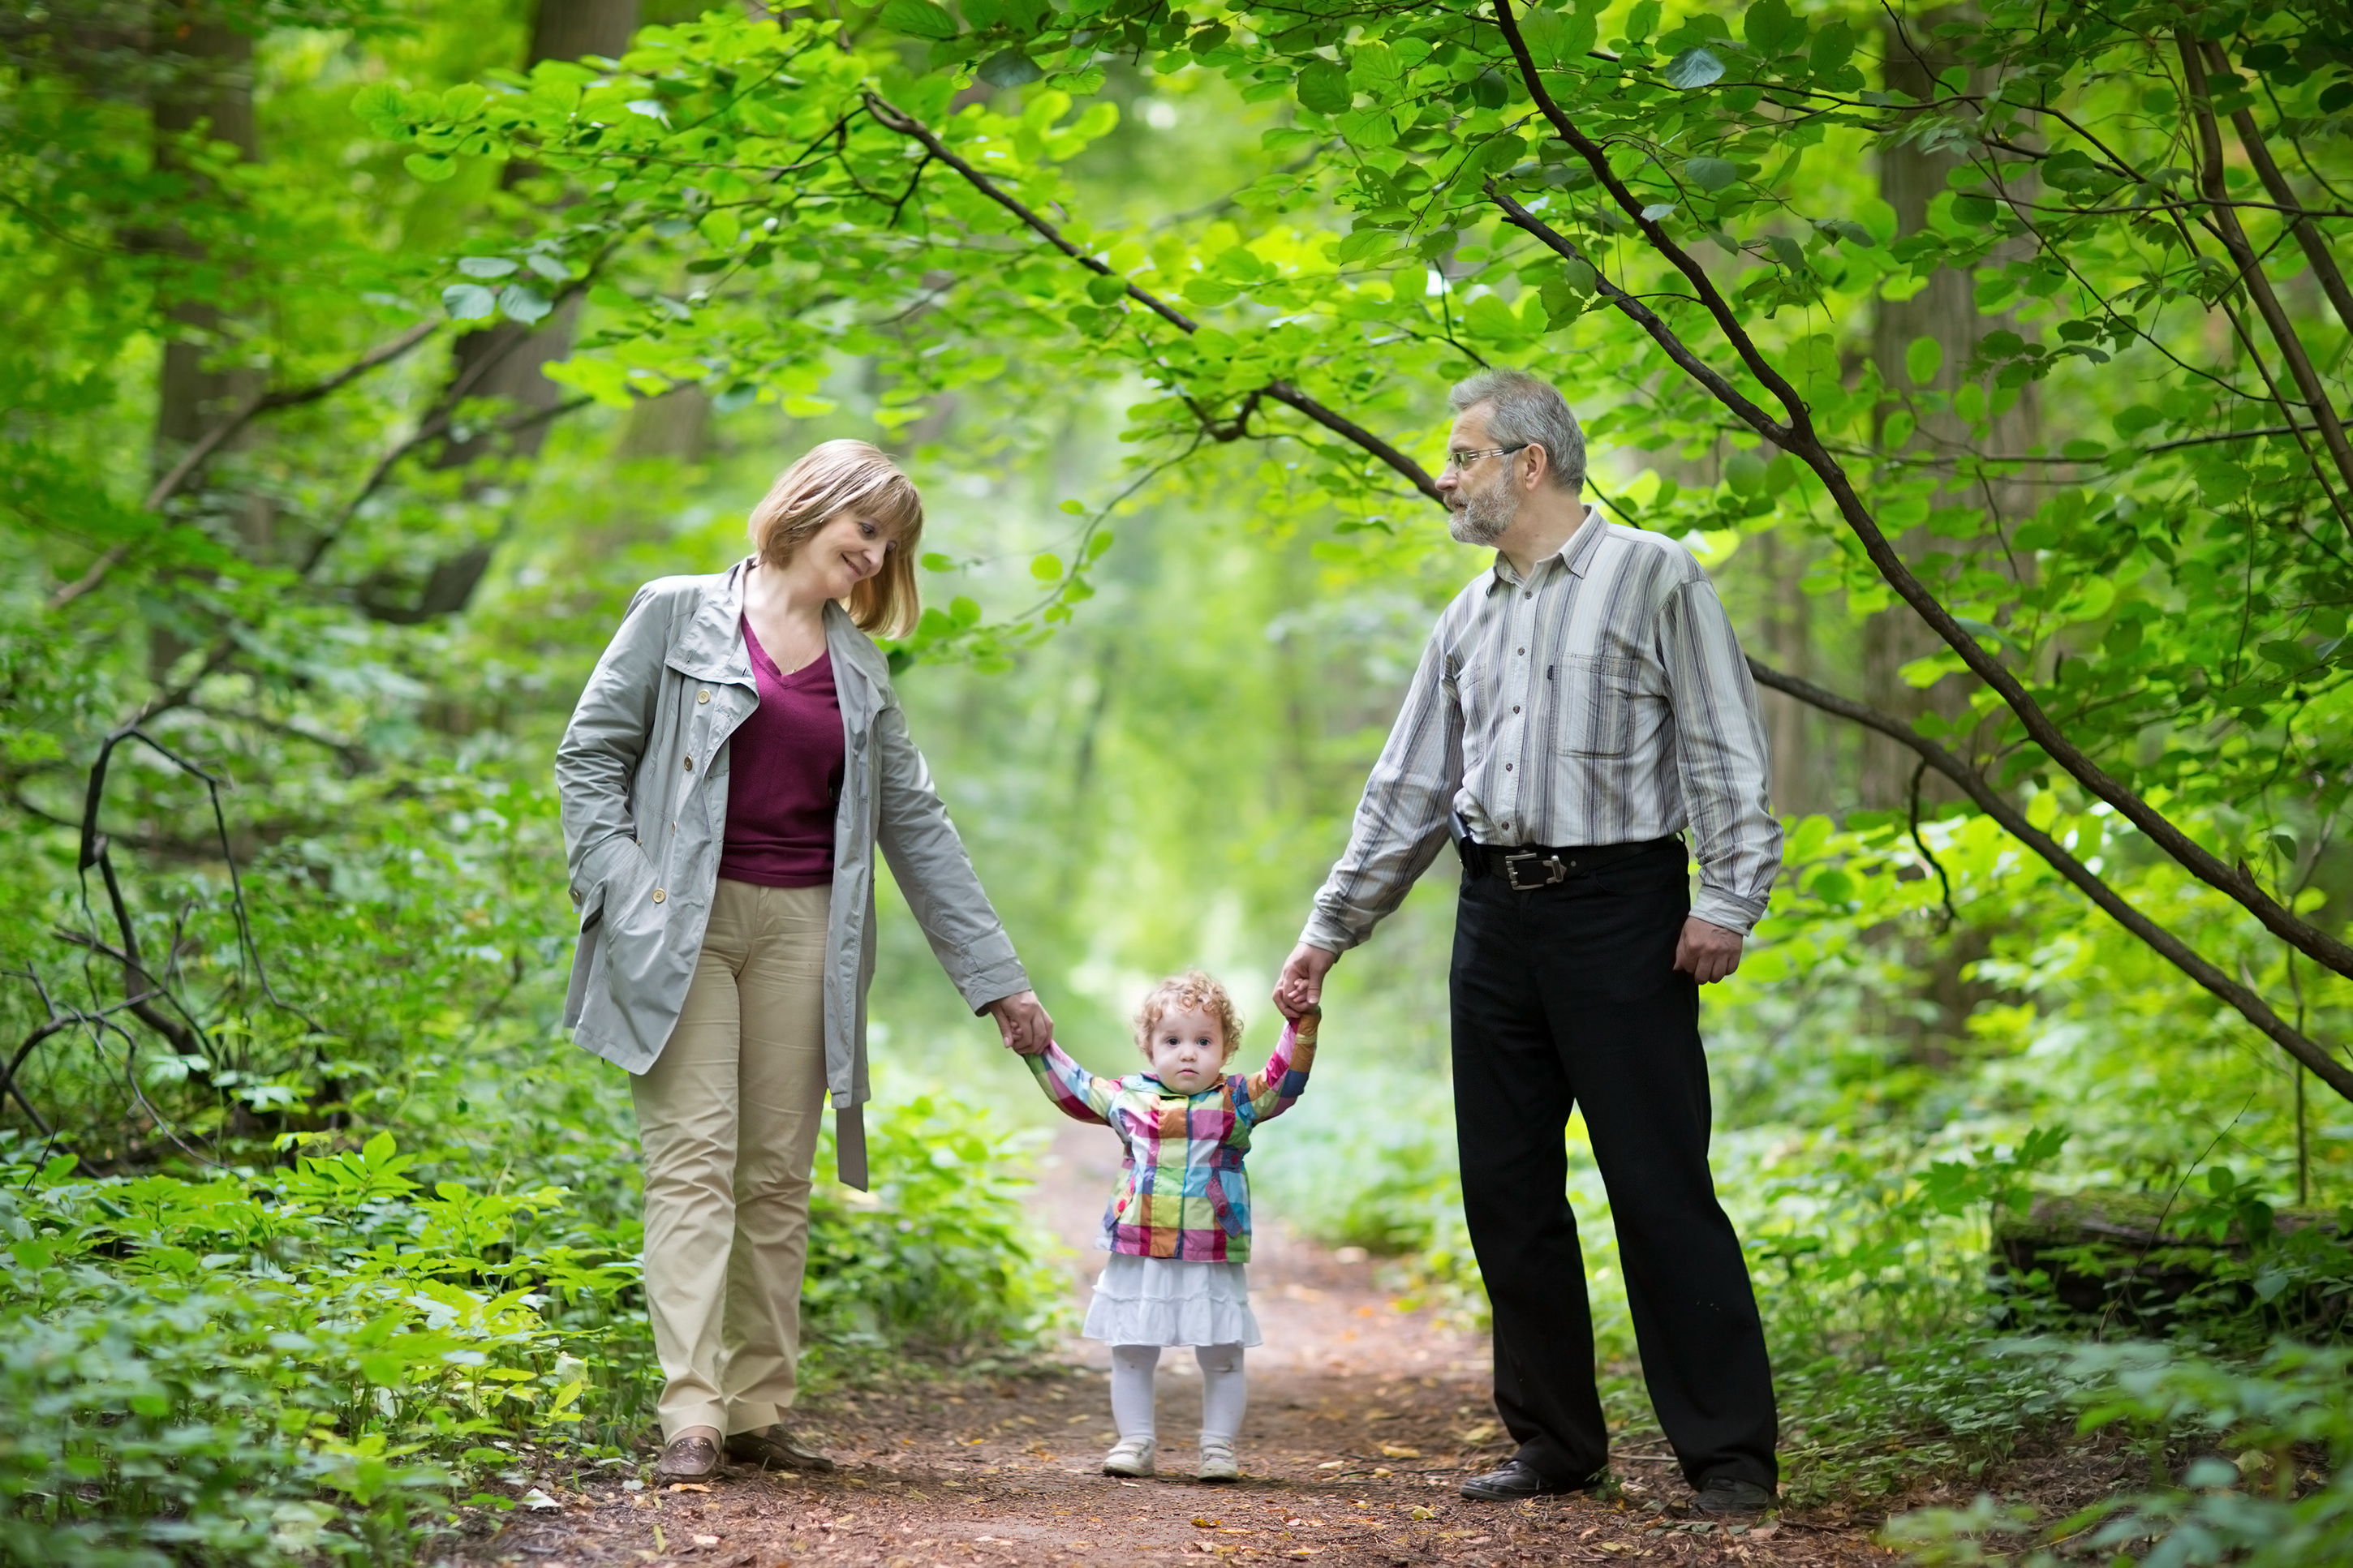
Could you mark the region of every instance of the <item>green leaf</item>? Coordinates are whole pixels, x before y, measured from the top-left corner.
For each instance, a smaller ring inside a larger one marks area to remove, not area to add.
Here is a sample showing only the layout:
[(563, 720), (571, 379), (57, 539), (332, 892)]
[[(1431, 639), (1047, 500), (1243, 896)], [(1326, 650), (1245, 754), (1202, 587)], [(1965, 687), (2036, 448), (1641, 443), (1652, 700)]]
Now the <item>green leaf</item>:
[(1109, 529), (1097, 531), (1090, 540), (1084, 552), (1084, 559), (1090, 563), (1099, 559), (1113, 546), (1114, 536)]
[(1905, 349), (1905, 361), (1906, 374), (1915, 385), (1926, 386), (1934, 382), (1943, 364), (1944, 352), (1942, 343), (1934, 336), (1921, 336), (1914, 340)]
[(509, 286), (500, 292), (497, 302), (500, 311), (515, 321), (527, 324), (537, 321), (550, 313), (552, 307), (549, 301), (536, 291), (520, 284)]
[(1725, 483), (1738, 495), (1748, 496), (1763, 493), (1767, 475), (1767, 461), (1754, 451), (1736, 451), (1726, 459), (1724, 466)]
[(465, 276), (479, 279), (495, 279), (507, 276), (517, 270), (517, 263), (510, 258), (493, 257), (464, 257), (457, 261), (457, 269)]
[(887, 0), (881, 12), (882, 26), (895, 32), (934, 40), (948, 40), (957, 37), (959, 29), (955, 18), (945, 9), (926, 0)]
[(935, 573), (947, 573), (955, 569), (955, 564), (950, 557), (939, 552), (924, 552), (919, 559), (919, 564), (925, 570)]
[(1743, 34), (1747, 42), (1762, 56), (1767, 58), (1786, 52), (1803, 41), (1806, 29), (1804, 23), (1793, 15), (1785, 0), (1756, 0), (1743, 16)]
[(410, 153), (404, 160), (404, 165), (413, 176), (425, 183), (438, 183), (450, 179), (458, 172), (455, 161), (445, 153)]
[(463, 321), (484, 319), (493, 315), (497, 306), (497, 295), (478, 284), (456, 284), (444, 289), (441, 298), (446, 310), (453, 320)]
[(978, 74), (981, 79), (999, 89), (1015, 89), (1041, 79), (1044, 72), (1020, 47), (1006, 48), (991, 57), (979, 68)]
[(1713, 192), (1723, 190), (1736, 182), (1739, 176), (1737, 166), (1729, 161), (1713, 157), (1697, 157), (1685, 162), (1683, 172), (1686, 179), (1704, 191)]
[(712, 245), (723, 250), (732, 247), (740, 235), (742, 224), (734, 213), (724, 209), (714, 209), (704, 214), (697, 223), (697, 229)]
[(1353, 105), (1353, 92), (1347, 72), (1336, 64), (1319, 58), (1312, 61), (1300, 72), (1295, 88), (1296, 96), (1303, 107), (1318, 113), (1335, 114), (1345, 111)]
[(1462, 320), (1466, 330), (1473, 336), (1511, 342), (1522, 342), (1526, 335), (1521, 321), (1498, 295), (1487, 294), (1473, 300), (1463, 312)]
[(1370, 40), (1360, 45), (1354, 53), (1349, 68), (1350, 80), (1355, 88), (1378, 98), (1393, 92), (1400, 81), (1403, 68), (1394, 51), (1379, 40)]
[(1662, 74), (1669, 85), (1682, 90), (1688, 90), (1712, 84), (1723, 77), (1725, 68), (1721, 58), (1713, 51), (1703, 46), (1694, 46), (1680, 52), (1668, 63)]
[(1060, 580), (1064, 574), (1064, 564), (1059, 556), (1050, 552), (1035, 555), (1029, 565), (1030, 575), (1042, 582), (1052, 582)]

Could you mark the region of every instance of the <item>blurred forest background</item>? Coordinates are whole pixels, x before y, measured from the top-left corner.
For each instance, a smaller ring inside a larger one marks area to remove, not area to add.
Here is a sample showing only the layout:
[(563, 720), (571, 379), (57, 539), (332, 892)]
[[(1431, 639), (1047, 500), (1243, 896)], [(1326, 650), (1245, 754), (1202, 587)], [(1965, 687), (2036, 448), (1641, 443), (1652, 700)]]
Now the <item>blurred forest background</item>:
[[(401, 1558), (524, 1445), (634, 1468), (649, 1414), (627, 1086), (558, 1027), (571, 938), (549, 759), (579, 685), (638, 583), (734, 560), (750, 503), (810, 443), (856, 435), (898, 453), (926, 493), (925, 625), (893, 655), (913, 731), (1068, 1047), (1101, 1070), (1124, 1068), (1127, 1009), (1151, 977), (1198, 963), (1229, 983), (1269, 1042), (1268, 986), (1333, 856), (1435, 611), (1480, 567), (1411, 481), (1442, 457), (1447, 383), (1482, 362), (1552, 374), (1588, 422), (1598, 492), (1701, 555), (1759, 662), (1893, 724), (1766, 692), (1790, 865), (1739, 975), (1705, 995), (1721, 1190), (1750, 1247), (1784, 1390), (1790, 1496), (1884, 1499), (2087, 1424), (2148, 1447), (2151, 1489), (2104, 1506), (2112, 1551), (2306, 1552), (2353, 1529), (2343, 1356), (2353, 1110), (2321, 1069), (2346, 1061), (2343, 641), (2353, 582), (2344, 535), (2342, 230), (2353, 37), (2326, 7), (1924, 15), (1762, 0), (1744, 16), (1617, 4), (1534, 10), (1523, 49), (1482, 8), (1057, 3), (712, 11), (670, 0), (47, 0), (0, 15), (0, 1551), (27, 1563)], [(948, 987), (888, 885), (876, 1016), (877, 1192), (822, 1188), (809, 1304), (818, 1386), (912, 1349), (947, 1374), (1034, 1354), (1060, 1331), (1060, 1274), (1020, 1197), (1047, 1107)], [(1335, 976), (1316, 1089), (1253, 1157), (1271, 1215), (1392, 1260), (1398, 1292), (1481, 1312), (1454, 1194), (1444, 1005), (1451, 860)], [(1611, 271), (1728, 368), (1736, 356), (1666, 284), (1672, 232), (1799, 386), (1895, 552), (1962, 627), (1944, 638), (1900, 595), (1799, 438), (1763, 441), (1618, 305)], [(1576, 1176), (1617, 1415), (1647, 1425), (1598, 1177)], [(1892, 1526), (1930, 1557), (2067, 1533), (1992, 1499)], [(1570, 112), (1622, 124), (1633, 212), (1547, 131), (1524, 84), (1541, 74)], [(2093, 908), (2042, 842), (2145, 913), (2274, 1024)], [(2108, 798), (1997, 687), (2010, 671), (2125, 794)]]

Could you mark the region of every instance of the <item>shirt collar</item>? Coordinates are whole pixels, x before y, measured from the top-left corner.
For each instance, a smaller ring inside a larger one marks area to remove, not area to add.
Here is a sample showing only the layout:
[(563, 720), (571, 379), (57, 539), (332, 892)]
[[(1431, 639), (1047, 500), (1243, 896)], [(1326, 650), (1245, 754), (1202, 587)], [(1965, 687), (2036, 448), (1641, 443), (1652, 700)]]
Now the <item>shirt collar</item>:
[[(1530, 579), (1541, 577), (1555, 562), (1572, 575), (1583, 576), (1591, 563), (1591, 557), (1606, 528), (1598, 506), (1588, 506), (1585, 519), (1557, 552), (1533, 563)], [(1493, 565), (1492, 587), (1518, 586), (1521, 582), (1507, 558), (1498, 550)]]

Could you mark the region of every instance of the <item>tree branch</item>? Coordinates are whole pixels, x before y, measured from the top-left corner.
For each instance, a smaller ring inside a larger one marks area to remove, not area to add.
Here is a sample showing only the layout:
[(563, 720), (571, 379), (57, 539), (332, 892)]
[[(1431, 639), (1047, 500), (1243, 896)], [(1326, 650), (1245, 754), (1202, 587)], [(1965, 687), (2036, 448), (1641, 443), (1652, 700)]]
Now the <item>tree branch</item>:
[[(1885, 581), (2018, 718), (2028, 737), (2095, 797), (2111, 805), (2157, 847), (2194, 876), (2241, 903), (2274, 934), (2338, 974), (2353, 977), (2353, 947), (2281, 905), (2247, 871), (2222, 860), (2098, 765), (2062, 730), (2010, 669), (1994, 658), (1911, 571), (1816, 431), (1805, 405), (1787, 381), (1767, 363), (1703, 268), (1654, 222), (1640, 218), (1641, 201), (1609, 166), (1605, 150), (1581, 132), (1545, 89), (1507, 0), (1494, 0), (1496, 16), (1535, 103), (1565, 140), (1580, 153), (1602, 186), (1629, 212), (1654, 250), (1681, 271), (1747, 367), (1789, 410), (1789, 426), (1778, 444), (1812, 470)], [(1725, 404), (1763, 435), (1754, 403)], [(1662, 323), (1644, 329), (1665, 348), (1673, 332)], [(1537, 221), (1522, 207), (1522, 227)], [(1699, 362), (1686, 351), (1677, 364)]]
[(1766, 666), (1752, 657), (1746, 662), (1757, 683), (1869, 729), (1911, 750), (1923, 763), (1951, 781), (1986, 815), (2035, 853), (2119, 924), (2234, 1010), (2343, 1097), (2353, 1101), (2353, 1072), (2273, 1011), (2251, 987), (2232, 978), (2170, 931), (2138, 910), (2051, 836), (2037, 827), (1979, 773), (1946, 749), (1920, 736), (1900, 720)]
[[(884, 127), (920, 142), (930, 156), (948, 165), (976, 189), (1080, 266), (1103, 277), (1116, 277), (1110, 267), (1070, 240), (1053, 223), (1000, 187), (990, 176), (956, 154), (928, 127), (871, 91), (864, 96), (869, 110)], [(1275, 380), (1261, 390), (1263, 395), (1279, 401), (1381, 460), (1433, 501), (1442, 500), (1431, 476), (1409, 455), (1285, 381)], [(1198, 331), (1198, 324), (1179, 310), (1133, 282), (1123, 282), (1124, 294), (1189, 336)]]
[[(191, 480), (211, 456), (261, 414), (321, 400), (370, 371), (399, 358), (438, 331), (442, 323), (428, 320), (369, 352), (338, 372), (308, 386), (255, 395), (192, 445), (168, 472), (160, 479), (142, 502), (142, 510), (157, 514)], [(101, 554), (82, 577), (54, 591), (44, 607), (53, 612), (90, 592), (128, 555), (135, 542), (125, 540)]]
[(2240, 221), (2228, 202), (2223, 148), (2210, 94), (2210, 84), (2200, 49), (2187, 33), (2177, 33), (2176, 42), (2189, 89), (2185, 97), (2196, 122), (2200, 153), (2199, 174), (2202, 193), (2215, 205), (2214, 226), (2312, 414), (2341, 481), (2353, 489), (2353, 450), (2316, 370), (2273, 288)]

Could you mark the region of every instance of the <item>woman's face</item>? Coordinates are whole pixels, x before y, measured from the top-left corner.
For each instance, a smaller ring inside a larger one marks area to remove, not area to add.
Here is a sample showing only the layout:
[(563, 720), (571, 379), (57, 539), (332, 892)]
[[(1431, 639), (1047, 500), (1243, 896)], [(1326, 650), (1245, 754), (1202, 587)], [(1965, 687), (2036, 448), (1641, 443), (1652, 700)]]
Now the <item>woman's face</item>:
[(838, 600), (847, 597), (858, 584), (879, 574), (896, 542), (892, 530), (852, 510), (837, 514), (798, 549), (786, 570), (820, 590), (825, 597)]
[(1219, 1019), (1198, 1007), (1165, 1013), (1155, 1021), (1145, 1043), (1145, 1053), (1152, 1064), (1155, 1076), (1169, 1089), (1187, 1095), (1196, 1094), (1219, 1081), (1227, 1051), (1224, 1031)]

